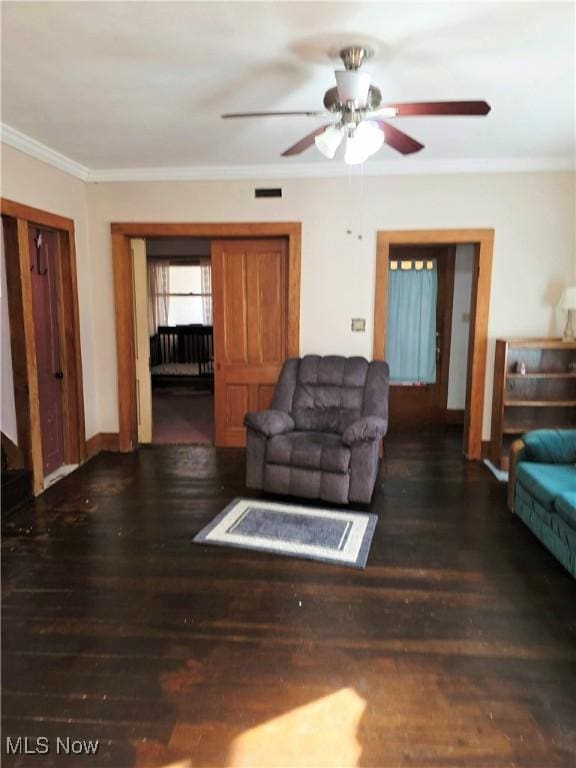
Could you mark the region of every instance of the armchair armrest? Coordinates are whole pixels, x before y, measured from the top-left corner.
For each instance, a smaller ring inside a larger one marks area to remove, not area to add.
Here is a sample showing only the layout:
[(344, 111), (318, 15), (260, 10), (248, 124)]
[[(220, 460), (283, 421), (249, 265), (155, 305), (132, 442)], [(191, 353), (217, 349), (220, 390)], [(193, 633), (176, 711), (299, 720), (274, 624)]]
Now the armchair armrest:
[(292, 431), (295, 425), (293, 419), (286, 411), (268, 409), (263, 411), (251, 412), (246, 413), (244, 420), (244, 426), (268, 437)]
[(522, 439), (518, 439), (513, 442), (510, 449), (509, 462), (509, 470), (507, 494), (507, 503), (509, 510), (513, 512), (513, 507), (516, 478), (516, 471), (518, 462), (525, 458), (526, 454), (526, 447)]
[(381, 439), (386, 434), (387, 428), (387, 420), (377, 416), (369, 416), (361, 418), (354, 422), (346, 428), (342, 436), (343, 442), (348, 445), (352, 445), (358, 442), (367, 442)]

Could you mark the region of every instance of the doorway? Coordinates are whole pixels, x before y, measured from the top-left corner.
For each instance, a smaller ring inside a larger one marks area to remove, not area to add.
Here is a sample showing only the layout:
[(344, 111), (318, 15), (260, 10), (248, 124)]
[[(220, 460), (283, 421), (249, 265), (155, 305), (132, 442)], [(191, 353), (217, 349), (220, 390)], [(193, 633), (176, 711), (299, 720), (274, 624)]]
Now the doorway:
[[(299, 355), (300, 225), (296, 223), (180, 224), (124, 224), (112, 224), (112, 238), (116, 316), (119, 408), (119, 449), (125, 451), (133, 450), (138, 444), (138, 382), (136, 357), (135, 298), (132, 289), (134, 275), (130, 240), (135, 239), (183, 237), (206, 238), (211, 241), (211, 268), (213, 301), (214, 353), (215, 445), (220, 446), (238, 446), (244, 444), (243, 416), (246, 411), (268, 406), (283, 359)], [(271, 289), (273, 284), (280, 287), (281, 302), (276, 291)], [(283, 315), (275, 315), (279, 307)]]
[(452, 245), (419, 246), (395, 245), (390, 248), (387, 311), (387, 358), (390, 368), (389, 414), (390, 429), (440, 426), (446, 423), (452, 327), (452, 317), (456, 247)]
[(211, 273), (211, 241), (206, 238), (173, 237), (138, 239), (131, 240), (134, 288), (136, 345), (135, 354), (139, 444), (214, 444), (214, 369)]
[(2, 198), (1, 203), (14, 393), (17, 439), (14, 455), (19, 466), (32, 472), (33, 493), (42, 493), (49, 475), (63, 466), (74, 466), (83, 462), (86, 457), (80, 333), (76, 270), (74, 222), (64, 217), (7, 200)]
[(30, 225), (28, 230), (31, 259), (31, 286), (38, 383), (38, 393), (43, 469), (45, 477), (56, 471), (65, 463), (63, 429), (61, 350), (62, 344), (58, 322), (57, 303), (57, 236), (54, 231)]
[[(386, 359), (388, 348), (387, 340), (388, 324), (389, 280), (391, 263), (397, 247), (439, 247), (446, 248), (470, 243), (473, 249), (468, 344), (466, 367), (466, 396), (463, 416), (464, 426), (463, 452), (468, 459), (480, 459), (482, 450), (482, 433), (489, 302), (494, 231), (490, 229), (469, 230), (379, 231), (377, 236), (376, 283), (375, 290), (373, 359)], [(422, 398), (417, 406), (425, 409), (429, 419), (440, 418), (440, 413), (445, 410), (444, 399), (447, 395), (445, 366), (449, 364), (449, 355), (444, 354), (444, 370), (441, 363), (442, 350), (433, 349), (433, 369), (440, 386), (429, 388), (435, 401), (426, 403), (426, 397), (414, 388), (413, 396)], [(442, 328), (448, 329), (448, 311), (439, 319), (438, 310), (434, 316), (438, 325), (436, 329), (442, 334)], [(391, 409), (396, 396), (391, 386)]]

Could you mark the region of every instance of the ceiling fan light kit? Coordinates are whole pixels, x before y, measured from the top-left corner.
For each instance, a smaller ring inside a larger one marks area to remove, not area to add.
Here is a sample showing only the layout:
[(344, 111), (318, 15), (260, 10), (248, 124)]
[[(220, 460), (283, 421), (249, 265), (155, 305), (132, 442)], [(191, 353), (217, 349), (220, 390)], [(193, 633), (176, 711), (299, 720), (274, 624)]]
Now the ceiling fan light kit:
[(315, 137), (314, 141), (319, 151), (328, 159), (333, 159), (337, 150), (341, 143), (343, 138), (343, 126), (331, 125), (322, 133)]
[(349, 165), (362, 163), (379, 150), (384, 142), (389, 146), (405, 156), (423, 149), (424, 145), (383, 120), (383, 118), (399, 118), (405, 116), (482, 116), (489, 113), (491, 107), (484, 101), (470, 101), (422, 102), (381, 105), (382, 97), (380, 90), (370, 83), (370, 75), (360, 71), (361, 63), (374, 54), (370, 49), (360, 46), (351, 46), (340, 51), (340, 56), (346, 69), (335, 71), (336, 87), (330, 88), (324, 95), (325, 112), (305, 111), (244, 113), (224, 114), (222, 118), (237, 118), (271, 116), (330, 116), (334, 123), (316, 129), (281, 154), (285, 157), (299, 154), (314, 144), (326, 158), (333, 159), (342, 141), (346, 140), (344, 160)]

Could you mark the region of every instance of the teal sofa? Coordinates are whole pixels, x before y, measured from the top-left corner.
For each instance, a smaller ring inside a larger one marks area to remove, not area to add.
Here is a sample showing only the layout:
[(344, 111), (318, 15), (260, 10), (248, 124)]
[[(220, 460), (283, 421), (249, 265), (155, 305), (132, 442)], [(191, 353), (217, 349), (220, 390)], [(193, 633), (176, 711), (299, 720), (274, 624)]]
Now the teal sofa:
[(543, 429), (527, 433), (513, 444), (510, 457), (509, 506), (571, 574), (576, 579), (576, 429), (553, 430)]

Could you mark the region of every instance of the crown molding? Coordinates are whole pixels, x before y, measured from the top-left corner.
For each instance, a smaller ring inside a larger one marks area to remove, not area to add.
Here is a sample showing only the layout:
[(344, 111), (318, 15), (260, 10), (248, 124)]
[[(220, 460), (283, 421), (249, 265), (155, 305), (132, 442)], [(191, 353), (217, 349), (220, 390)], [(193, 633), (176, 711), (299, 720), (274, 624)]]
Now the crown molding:
[[(161, 167), (91, 170), (88, 182), (187, 181), (263, 180), (274, 179), (348, 177), (351, 168), (342, 162), (326, 160), (314, 163), (295, 163), (260, 165)], [(419, 175), (430, 174), (442, 175), (446, 174), (569, 171), (575, 169), (574, 159), (568, 158), (531, 158), (465, 159), (461, 160), (447, 159), (418, 159), (411, 157), (402, 157), (392, 161), (368, 161), (363, 168), (363, 176)], [(359, 173), (359, 169), (353, 169), (353, 173)]]
[(9, 126), (4, 123), (0, 123), (0, 135), (2, 142), (26, 154), (50, 165), (70, 175), (83, 181), (88, 181), (90, 173), (89, 168), (75, 161), (40, 142)]
[[(284, 163), (264, 165), (196, 166), (101, 169), (91, 169), (54, 150), (4, 123), (0, 123), (1, 138), (4, 143), (85, 182), (92, 183), (119, 182), (266, 180), (275, 179), (348, 177), (351, 168), (341, 161), (321, 160), (317, 162), (299, 163), (288, 160)], [(448, 159), (422, 158), (413, 155), (388, 161), (368, 161), (363, 168), (363, 176), (471, 174), (469, 173), (503, 173), (575, 171), (575, 157), (486, 158)], [(358, 168), (353, 168), (354, 175), (361, 172)]]

